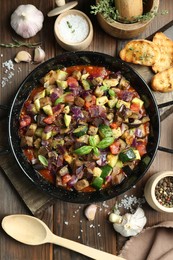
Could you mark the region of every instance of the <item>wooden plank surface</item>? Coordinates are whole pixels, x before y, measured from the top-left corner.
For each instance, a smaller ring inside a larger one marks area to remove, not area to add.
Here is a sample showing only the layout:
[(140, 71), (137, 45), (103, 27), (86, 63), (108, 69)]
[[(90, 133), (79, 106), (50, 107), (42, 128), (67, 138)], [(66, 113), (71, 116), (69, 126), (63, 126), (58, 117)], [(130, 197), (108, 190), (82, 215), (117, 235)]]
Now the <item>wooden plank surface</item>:
[[(114, 232), (112, 226), (108, 221), (108, 214), (117, 201), (121, 201), (127, 195), (128, 197), (132, 195), (140, 199), (143, 195), (143, 188), (148, 178), (155, 172), (162, 170), (169, 170), (173, 169), (173, 155), (168, 154), (158, 151), (157, 155), (150, 169), (144, 178), (138, 184), (125, 194), (104, 203), (97, 203), (98, 208), (95, 220), (93, 222), (89, 222), (85, 219), (84, 214), (85, 205), (67, 203), (56, 200), (53, 206), (48, 207), (46, 210), (40, 211), (44, 205), (49, 205), (49, 198), (43, 198), (41, 193), (34, 195), (32, 185), (27, 186), (27, 193), (23, 185), (25, 181), (19, 173), (14, 160), (9, 154), (0, 158), (0, 162), (1, 168), (8, 171), (10, 179), (17, 175), (20, 184), (16, 183), (16, 187), (20, 186), (20, 197), (8, 180), (7, 177), (1, 169), (0, 174), (1, 178), (0, 185), (0, 214), (1, 220), (5, 215), (21, 213), (28, 214), (34, 213), (47, 224), (56, 234), (88, 245), (115, 254), (120, 250), (125, 241), (125, 239)], [(36, 247), (25, 246), (13, 240), (4, 233), (1, 228), (0, 245), (0, 259), (9, 260), (28, 260), (32, 259), (41, 260), (64, 260), (79, 260), (88, 258), (65, 249), (50, 245), (44, 245)], [(106, 53), (115, 57), (117, 56), (119, 48), (125, 44), (125, 41), (121, 41), (106, 34), (100, 27), (95, 17), (91, 16), (89, 12), (90, 6), (95, 1), (79, 0), (79, 4), (76, 8), (85, 12), (90, 17), (94, 27), (94, 38), (87, 50)], [(44, 26), (41, 32), (36, 35), (31, 41), (36, 42), (42, 42), (42, 46), (46, 53), (46, 59), (53, 57), (65, 51), (56, 43), (53, 33), (53, 25), (56, 17), (49, 18), (45, 15), (55, 6), (54, 0), (42, 1), (32, 0), (29, 2), (44, 12), (45, 18)], [(33, 64), (14, 64), (14, 76), (10, 79), (4, 87), (0, 86), (0, 103), (5, 105), (9, 104), (19, 85), (23, 80), (37, 65)], [(21, 40), (10, 27), (9, 20), (11, 14), (22, 1), (0, 1), (0, 42), (10, 42), (12, 36)], [(158, 15), (146, 30), (140, 37), (144, 38), (148, 37), (173, 20), (173, 0), (160, 1), (160, 12), (165, 9), (169, 10), (168, 16)], [(173, 142), (172, 129), (173, 125), (172, 114), (165, 119), (161, 129), (161, 144), (164, 146), (173, 147)], [(143, 206), (148, 219), (147, 227), (165, 220), (173, 220), (172, 214), (164, 214), (158, 213), (153, 210), (145, 203)], [(14, 49), (0, 48), (1, 71), (0, 75), (2, 83), (2, 77), (7, 78), (7, 74), (2, 66), (4, 62), (14, 58), (15, 54), (24, 48)], [(4, 121), (0, 121), (0, 145), (7, 146), (7, 128)], [(139, 68), (141, 73), (144, 78), (149, 75), (145, 68)], [(28, 0), (23, 0), (21, 4), (27, 4)], [(33, 50), (28, 51), (33, 55)], [(161, 102), (164, 96), (161, 95)], [(27, 204), (30, 210), (24, 205)], [(121, 208), (122, 212), (126, 209)], [(170, 33), (172, 36), (172, 28)]]

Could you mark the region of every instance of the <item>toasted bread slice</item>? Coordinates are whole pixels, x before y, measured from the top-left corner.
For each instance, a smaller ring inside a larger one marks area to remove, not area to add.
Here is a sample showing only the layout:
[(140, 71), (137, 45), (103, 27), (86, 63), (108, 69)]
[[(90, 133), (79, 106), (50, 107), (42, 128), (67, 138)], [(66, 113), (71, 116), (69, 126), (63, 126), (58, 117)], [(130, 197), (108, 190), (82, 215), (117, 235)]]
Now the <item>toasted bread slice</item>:
[(162, 72), (158, 73), (157, 74), (153, 76), (151, 83), (151, 86), (153, 90), (161, 92), (168, 92), (173, 91), (173, 67), (168, 69), (167, 69)]
[(157, 61), (160, 57), (160, 53), (159, 48), (156, 44), (151, 41), (139, 39), (140, 40), (133, 40), (127, 43), (124, 48), (120, 51), (120, 55), (119, 53), (121, 59), (127, 62), (133, 63), (141, 65), (149, 66), (153, 66)]
[(157, 32), (153, 38), (153, 42), (159, 47), (160, 51), (160, 58), (152, 67), (152, 69), (155, 73), (163, 71), (173, 66), (173, 41), (167, 37), (164, 33), (160, 32)]

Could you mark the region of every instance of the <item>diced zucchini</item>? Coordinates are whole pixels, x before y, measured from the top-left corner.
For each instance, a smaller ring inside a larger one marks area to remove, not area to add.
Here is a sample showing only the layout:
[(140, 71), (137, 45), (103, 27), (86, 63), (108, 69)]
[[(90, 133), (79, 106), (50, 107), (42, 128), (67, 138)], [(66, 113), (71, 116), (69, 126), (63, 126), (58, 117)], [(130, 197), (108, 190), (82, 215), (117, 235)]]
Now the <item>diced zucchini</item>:
[(52, 146), (55, 150), (56, 149), (58, 145), (62, 145), (63, 147), (64, 143), (64, 140), (62, 139), (53, 139), (51, 143), (51, 148)]
[(45, 113), (46, 114), (50, 116), (54, 114), (53, 113), (51, 105), (47, 104), (49, 105), (47, 105), (43, 107), (42, 108)]
[(90, 85), (88, 81), (84, 79), (82, 81), (82, 85), (85, 91), (86, 90), (90, 90)]
[(101, 87), (97, 86), (94, 93), (97, 97), (100, 97), (104, 95), (104, 90), (101, 89)]
[(81, 75), (81, 80), (86, 80), (88, 78), (89, 74), (90, 73), (86, 73)]
[(38, 113), (40, 110), (40, 100), (38, 99), (37, 98), (34, 102), (34, 104)]
[(37, 128), (35, 132), (35, 136), (40, 137), (42, 137), (43, 128)]
[(40, 99), (45, 97), (45, 92), (46, 94), (45, 90), (44, 88), (44, 90), (35, 94), (33, 100), (34, 98), (34, 102), (36, 99)]
[(118, 100), (116, 104), (116, 107), (119, 108), (123, 105), (127, 108), (130, 108), (130, 102), (127, 102), (122, 100)]
[(103, 178), (99, 177), (95, 177), (92, 183), (92, 186), (98, 190), (101, 189), (102, 186), (104, 181)]
[(57, 86), (63, 89), (66, 89), (68, 86), (67, 81), (57, 80), (56, 79)]
[(108, 165), (112, 167), (113, 168), (116, 164), (118, 160), (118, 155), (108, 154), (107, 157)]
[(102, 167), (101, 168), (101, 175), (100, 175), (104, 180), (106, 177), (106, 176), (110, 175), (112, 171), (112, 167), (110, 165), (106, 165)]
[(111, 78), (113, 79), (105, 79), (103, 80), (103, 84), (109, 87), (117, 86), (119, 82), (118, 79)]
[(135, 152), (136, 160), (141, 160), (141, 157), (138, 150), (133, 150), (134, 154)]
[(98, 167), (94, 167), (93, 172), (93, 176), (98, 177), (100, 177), (101, 173), (102, 175), (102, 170)]
[(132, 103), (138, 104), (141, 109), (144, 103), (142, 100), (136, 97), (132, 99)]
[(46, 133), (43, 131), (42, 134), (42, 139), (44, 140), (48, 140), (50, 137), (51, 139), (52, 133), (51, 131)]
[(108, 100), (108, 105), (110, 108), (114, 108), (115, 107), (118, 100), (115, 96), (113, 99)]
[(113, 136), (115, 139), (119, 138), (122, 134), (121, 128), (119, 127), (115, 129), (112, 129), (113, 135)]
[[(51, 94), (51, 92), (55, 89), (56, 85), (49, 85), (45, 87), (46, 94), (47, 96)], [(46, 84), (46, 83), (45, 82), (45, 84)]]
[(56, 76), (56, 72), (53, 70), (52, 70), (48, 72), (43, 79), (43, 82), (48, 82), (50, 84), (54, 84), (55, 82)]
[(99, 126), (99, 133), (102, 138), (109, 137), (111, 137), (113, 135), (113, 131), (112, 130), (109, 126), (103, 124)]
[(80, 126), (76, 129), (73, 131), (73, 134), (78, 137), (80, 137), (85, 134), (86, 134), (88, 130), (88, 126), (84, 125), (85, 126)]
[(78, 142), (88, 144), (89, 142), (89, 135), (83, 134), (85, 135), (83, 135), (75, 140)]
[(124, 166), (123, 162), (119, 160), (118, 160), (116, 164), (116, 167), (121, 168)]
[(68, 114), (70, 111), (70, 105), (69, 107), (68, 105), (64, 107), (63, 112), (63, 113)]
[(101, 106), (105, 105), (108, 101), (108, 100), (107, 96), (102, 96), (97, 98), (96, 99), (96, 105), (100, 105)]
[(64, 117), (64, 122), (67, 128), (68, 126), (69, 128), (69, 126), (71, 122), (71, 117), (72, 119), (71, 115), (65, 114)]
[(58, 69), (56, 72), (56, 80), (58, 80), (65, 81), (67, 79), (68, 75), (69, 74), (65, 71)]
[(119, 157), (119, 161), (120, 159), (123, 163), (135, 160), (136, 158), (136, 154), (135, 154), (133, 149), (131, 148), (125, 150), (121, 152), (120, 151)]

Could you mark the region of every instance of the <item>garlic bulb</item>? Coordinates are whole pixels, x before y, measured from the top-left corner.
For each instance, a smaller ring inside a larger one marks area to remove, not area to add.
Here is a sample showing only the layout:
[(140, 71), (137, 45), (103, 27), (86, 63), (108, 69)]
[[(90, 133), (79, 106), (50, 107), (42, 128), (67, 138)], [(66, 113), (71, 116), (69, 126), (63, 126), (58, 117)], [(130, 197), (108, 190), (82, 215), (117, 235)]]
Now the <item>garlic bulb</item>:
[(21, 5), (15, 10), (11, 16), (11, 25), (15, 32), (24, 38), (28, 38), (32, 37), (37, 34), (36, 33), (42, 29), (44, 17), (42, 12), (35, 7), (34, 5), (29, 4), (25, 5)]
[[(112, 216), (109, 216), (109, 220), (114, 223), (113, 224), (114, 229), (123, 236), (125, 237), (134, 236), (141, 232), (146, 223), (147, 220), (145, 216), (144, 211), (140, 208), (138, 208), (135, 212), (134, 214), (126, 213), (125, 215), (121, 216), (118, 215), (114, 213), (111, 213)], [(115, 218), (115, 222), (113, 221)]]
[(34, 51), (34, 62), (39, 63), (43, 62), (45, 58), (45, 51), (39, 46), (40, 47), (36, 47)]
[(29, 53), (26, 51), (19, 51), (14, 59), (16, 63), (25, 62), (30, 62), (32, 59), (30, 53)]

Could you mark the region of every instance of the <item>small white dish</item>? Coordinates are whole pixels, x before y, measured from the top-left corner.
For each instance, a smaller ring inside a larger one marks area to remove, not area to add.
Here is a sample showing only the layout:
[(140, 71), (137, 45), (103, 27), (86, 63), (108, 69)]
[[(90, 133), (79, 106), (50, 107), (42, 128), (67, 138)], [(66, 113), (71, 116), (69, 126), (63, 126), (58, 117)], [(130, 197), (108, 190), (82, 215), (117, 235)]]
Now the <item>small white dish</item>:
[(159, 172), (151, 176), (148, 180), (145, 186), (144, 191), (144, 195), (146, 199), (146, 200), (151, 207), (157, 211), (162, 212), (169, 213), (173, 213), (173, 207), (167, 207), (160, 204), (156, 197), (155, 192), (156, 187), (160, 180), (164, 179), (166, 177), (173, 177), (173, 171), (162, 171), (164, 172)]
[[(56, 20), (54, 26), (54, 34), (57, 41), (60, 46), (66, 50), (71, 51), (80, 51), (86, 49), (90, 44), (93, 38), (93, 27), (91, 22), (87, 15), (82, 12), (78, 10), (72, 9), (74, 10), (69, 10), (59, 15)], [(83, 22), (80, 22), (74, 25), (72, 23), (75, 18)], [(87, 29), (82, 31), (82, 25), (84, 26), (85, 23), (85, 29)], [(83, 36), (85, 31), (86, 35), (82, 39), (82, 34)], [(74, 19), (70, 21), (69, 17)], [(78, 40), (77, 38), (77, 32), (78, 34), (79, 38)], [(74, 40), (75, 38), (75, 34), (76, 36), (76, 40)]]

